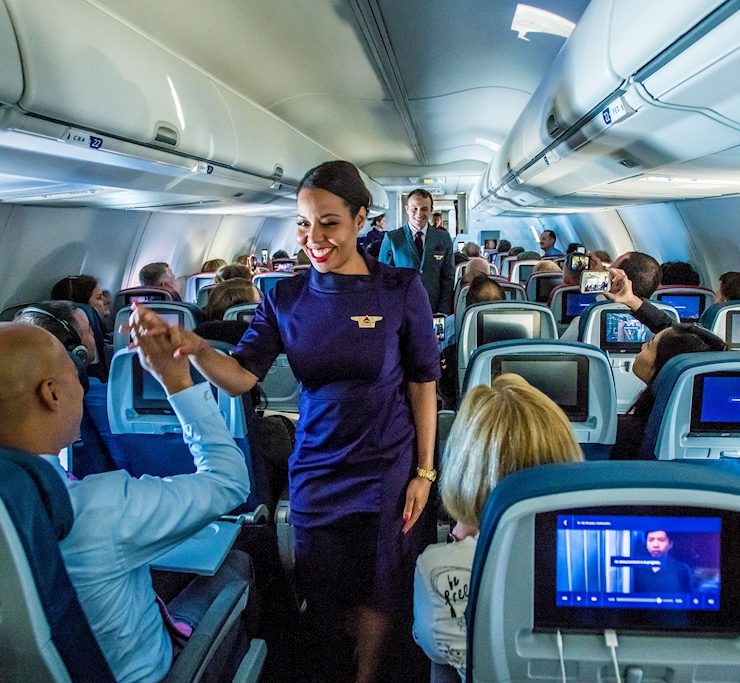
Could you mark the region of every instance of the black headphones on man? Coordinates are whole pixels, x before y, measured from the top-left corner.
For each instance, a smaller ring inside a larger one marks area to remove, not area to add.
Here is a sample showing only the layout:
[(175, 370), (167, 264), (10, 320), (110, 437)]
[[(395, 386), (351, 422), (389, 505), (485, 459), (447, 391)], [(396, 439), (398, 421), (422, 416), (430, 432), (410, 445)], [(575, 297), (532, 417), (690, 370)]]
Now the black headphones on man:
[(22, 310), (22, 314), (27, 312), (41, 314), (46, 316), (52, 319), (68, 332), (72, 340), (65, 345), (68, 352), (80, 361), (83, 365), (87, 365), (89, 358), (88, 350), (82, 341), (78, 332), (68, 323), (64, 320), (59, 318), (49, 311), (37, 306), (27, 306)]

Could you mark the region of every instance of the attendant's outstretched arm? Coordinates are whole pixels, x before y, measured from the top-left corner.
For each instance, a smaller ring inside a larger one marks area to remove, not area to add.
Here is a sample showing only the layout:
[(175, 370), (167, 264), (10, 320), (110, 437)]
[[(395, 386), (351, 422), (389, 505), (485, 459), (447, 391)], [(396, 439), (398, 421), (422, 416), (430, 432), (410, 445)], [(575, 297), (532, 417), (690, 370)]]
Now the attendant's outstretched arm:
[(190, 361), (209, 381), (223, 389), (232, 396), (240, 395), (252, 389), (258, 381), (257, 376), (242, 367), (236, 359), (219, 353), (203, 338), (176, 325), (169, 325), (153, 311), (135, 303), (128, 323), (132, 333), (134, 347), (139, 346), (139, 337), (165, 335), (175, 351), (173, 355), (175, 359), (188, 357)]

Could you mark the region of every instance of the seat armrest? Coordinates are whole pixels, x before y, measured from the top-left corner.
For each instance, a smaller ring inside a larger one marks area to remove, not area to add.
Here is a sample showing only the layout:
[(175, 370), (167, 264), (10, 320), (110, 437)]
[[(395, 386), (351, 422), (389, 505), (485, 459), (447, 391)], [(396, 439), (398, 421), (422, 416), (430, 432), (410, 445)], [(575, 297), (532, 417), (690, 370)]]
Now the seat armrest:
[(255, 509), (247, 513), (242, 513), (238, 515), (222, 515), (219, 519), (223, 521), (230, 521), (242, 525), (251, 525), (268, 524), (270, 517), (270, 512), (266, 505), (260, 503)]
[(246, 607), (249, 594), (249, 582), (245, 580), (237, 580), (226, 584), (205, 614), (189, 639), (186, 645), (174, 662), (167, 676), (163, 679), (163, 683), (188, 683), (192, 681), (199, 680), (211, 660), (218, 650), (221, 643), (227, 633)]

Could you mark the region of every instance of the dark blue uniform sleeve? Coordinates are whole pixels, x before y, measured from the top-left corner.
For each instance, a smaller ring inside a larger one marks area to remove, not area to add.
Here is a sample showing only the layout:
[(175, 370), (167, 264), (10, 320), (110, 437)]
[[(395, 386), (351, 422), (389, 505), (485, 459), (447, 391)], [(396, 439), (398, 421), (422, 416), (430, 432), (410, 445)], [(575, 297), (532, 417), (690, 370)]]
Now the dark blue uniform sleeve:
[(265, 297), (255, 312), (255, 316), (250, 325), (232, 354), (245, 369), (253, 373), (262, 381), (266, 375), (277, 356), (284, 351), (282, 340), (279, 329), (275, 304), (276, 288), (273, 288)]
[(400, 332), (401, 356), (405, 379), (412, 382), (419, 383), (434, 381), (441, 377), (440, 358), (436, 336), (433, 327), (433, 319), (429, 298), (421, 282), (420, 278), (417, 273), (410, 281), (406, 291), (404, 302), (404, 314)]

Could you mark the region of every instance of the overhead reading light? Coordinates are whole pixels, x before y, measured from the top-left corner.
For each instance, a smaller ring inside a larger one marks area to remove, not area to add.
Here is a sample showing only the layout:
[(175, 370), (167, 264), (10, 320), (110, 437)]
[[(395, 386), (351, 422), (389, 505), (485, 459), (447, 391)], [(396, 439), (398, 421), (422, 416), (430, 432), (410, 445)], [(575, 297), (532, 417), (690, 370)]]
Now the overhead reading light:
[(431, 185), (442, 184), (446, 181), (445, 177), (424, 177), (421, 181), (423, 185)]
[(499, 143), (494, 142), (485, 138), (478, 137), (474, 139), (477, 144), (484, 146), (496, 152), (500, 151), (501, 147)]
[(516, 31), (520, 40), (530, 40), (525, 36), (529, 33), (546, 33), (568, 38), (575, 27), (574, 23), (560, 16), (542, 9), (523, 4), (518, 4), (512, 21), (511, 30)]

